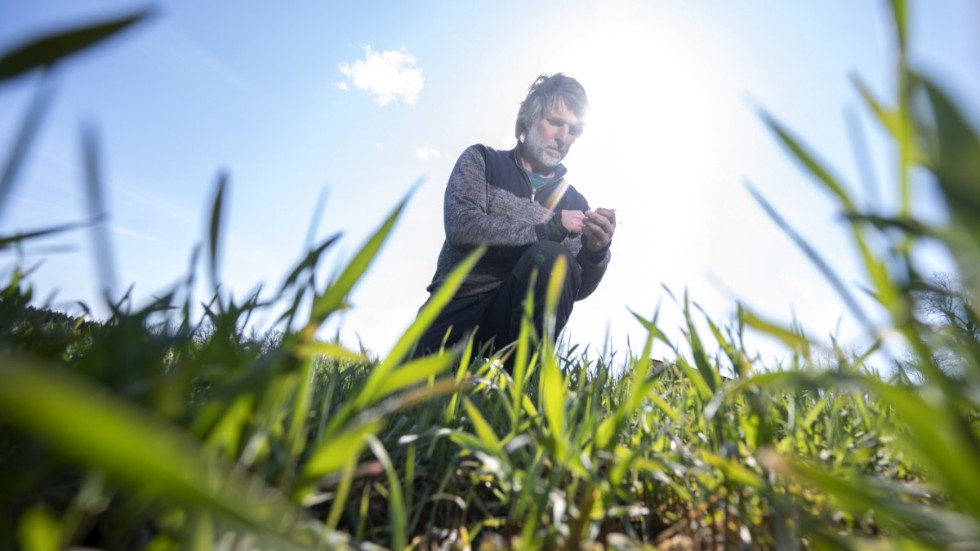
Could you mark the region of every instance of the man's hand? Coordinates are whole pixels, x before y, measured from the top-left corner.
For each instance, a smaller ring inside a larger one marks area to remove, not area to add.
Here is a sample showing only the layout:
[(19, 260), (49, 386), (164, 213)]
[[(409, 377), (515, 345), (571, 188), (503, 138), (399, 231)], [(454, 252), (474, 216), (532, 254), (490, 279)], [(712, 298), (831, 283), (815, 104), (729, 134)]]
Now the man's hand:
[(561, 210), (560, 213), (561, 221), (562, 225), (571, 237), (575, 237), (582, 234), (584, 230), (584, 225), (586, 217), (586, 213), (575, 210)]
[(603, 208), (598, 209), (584, 213), (584, 218), (582, 226), (582, 230), (586, 239), (586, 247), (593, 252), (597, 252), (602, 250), (609, 246), (616, 227), (616, 221), (615, 210)]

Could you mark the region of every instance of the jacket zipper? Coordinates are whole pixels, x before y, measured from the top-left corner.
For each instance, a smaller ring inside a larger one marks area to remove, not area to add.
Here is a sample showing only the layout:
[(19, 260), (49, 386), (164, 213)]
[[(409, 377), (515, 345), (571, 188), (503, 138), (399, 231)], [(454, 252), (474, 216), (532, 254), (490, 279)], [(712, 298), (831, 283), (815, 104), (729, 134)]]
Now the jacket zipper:
[[(521, 174), (530, 190), (530, 202), (535, 202), (538, 189), (534, 187), (530, 180), (530, 177), (525, 173), (523, 173), (523, 169), (521, 169), (522, 174)], [(550, 184), (541, 187), (550, 188), (555, 187)], [(515, 164), (517, 163), (515, 154)], [(521, 168), (519, 164), (518, 163), (518, 167)]]
[(529, 176), (526, 174), (521, 174), (530, 190), (530, 200), (532, 203), (535, 202), (536, 194), (537, 190), (536, 189), (531, 182)]

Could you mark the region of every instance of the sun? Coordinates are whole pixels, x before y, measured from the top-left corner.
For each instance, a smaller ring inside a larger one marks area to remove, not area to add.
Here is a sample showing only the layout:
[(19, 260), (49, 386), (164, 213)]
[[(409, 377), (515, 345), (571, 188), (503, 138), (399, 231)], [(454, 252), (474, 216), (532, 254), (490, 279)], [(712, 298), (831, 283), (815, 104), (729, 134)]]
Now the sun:
[(713, 75), (706, 65), (712, 58), (692, 49), (693, 38), (672, 39), (639, 22), (632, 24), (620, 19), (576, 38), (549, 69), (563, 72), (581, 81), (589, 97), (590, 109), (585, 119), (585, 131), (566, 158), (571, 183), (588, 198), (591, 207), (616, 208), (619, 226), (614, 237), (614, 251), (607, 278), (617, 284), (600, 288), (602, 302), (582, 301), (583, 316), (570, 322), (570, 328), (579, 335), (594, 335), (600, 343), (609, 322), (622, 332), (637, 330), (630, 316), (610, 318), (609, 304), (622, 304), (647, 312), (656, 307), (661, 283), (672, 285), (697, 281), (702, 238), (712, 234), (708, 204), (719, 200), (719, 186), (727, 185), (719, 175), (719, 135), (716, 125), (717, 95), (709, 83)]
[(590, 175), (602, 174), (617, 183), (601, 190), (601, 198), (626, 209), (652, 201), (684, 202), (693, 199), (690, 194), (702, 189), (709, 175), (714, 156), (713, 107), (707, 86), (677, 45), (642, 27), (617, 25), (598, 29), (575, 40), (555, 64), (586, 87), (590, 102), (585, 134), (569, 157), (569, 164), (574, 164), (577, 174)]

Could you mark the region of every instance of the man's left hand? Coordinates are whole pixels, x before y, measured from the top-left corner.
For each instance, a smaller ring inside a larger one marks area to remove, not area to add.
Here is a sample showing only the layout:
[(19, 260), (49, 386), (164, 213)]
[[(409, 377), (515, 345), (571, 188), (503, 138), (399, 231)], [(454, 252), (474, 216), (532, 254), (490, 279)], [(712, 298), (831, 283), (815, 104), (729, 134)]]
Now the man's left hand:
[(603, 250), (609, 246), (616, 227), (616, 221), (615, 210), (603, 208), (599, 208), (594, 211), (587, 211), (583, 226), (583, 233), (586, 239), (586, 245), (589, 250), (596, 252)]

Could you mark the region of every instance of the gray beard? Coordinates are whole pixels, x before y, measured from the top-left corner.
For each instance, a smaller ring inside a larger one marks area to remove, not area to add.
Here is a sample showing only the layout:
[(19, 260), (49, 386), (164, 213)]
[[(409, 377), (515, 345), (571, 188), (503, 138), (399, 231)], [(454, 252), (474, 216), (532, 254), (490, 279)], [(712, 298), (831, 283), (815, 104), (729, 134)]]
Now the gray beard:
[(538, 148), (532, 147), (526, 140), (521, 143), (521, 155), (532, 165), (532, 169), (537, 168), (543, 168), (552, 171), (561, 163), (561, 158), (557, 159), (547, 154), (544, 147)]

